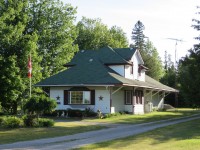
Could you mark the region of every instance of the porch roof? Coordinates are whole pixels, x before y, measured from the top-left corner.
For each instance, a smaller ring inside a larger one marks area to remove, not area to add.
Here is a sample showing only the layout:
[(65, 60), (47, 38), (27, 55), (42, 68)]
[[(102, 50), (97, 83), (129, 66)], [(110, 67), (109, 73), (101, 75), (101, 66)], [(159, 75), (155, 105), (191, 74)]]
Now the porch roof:
[(118, 75), (114, 74), (111, 73), (112, 76), (122, 82), (123, 82), (124, 87), (125, 86), (128, 86), (141, 87), (149, 89), (153, 89), (158, 90), (172, 92), (179, 92), (179, 91), (175, 89), (165, 85), (159, 82), (152, 78), (147, 75), (145, 77), (145, 81), (134, 80), (128, 79)]
[[(105, 66), (100, 65), (96, 65), (99, 63), (92, 63), (89, 65), (83, 65), (79, 66), (79, 65), (75, 66), (48, 78), (36, 84), (35, 86), (47, 87), (56, 86), (129, 86), (140, 87), (165, 91), (174, 92), (179, 92), (175, 89), (167, 86), (161, 83), (146, 75), (145, 78), (145, 83), (144, 81), (134, 80), (128, 79), (116, 73), (116, 72)], [(92, 65), (96, 64), (95, 65), (95, 66)]]

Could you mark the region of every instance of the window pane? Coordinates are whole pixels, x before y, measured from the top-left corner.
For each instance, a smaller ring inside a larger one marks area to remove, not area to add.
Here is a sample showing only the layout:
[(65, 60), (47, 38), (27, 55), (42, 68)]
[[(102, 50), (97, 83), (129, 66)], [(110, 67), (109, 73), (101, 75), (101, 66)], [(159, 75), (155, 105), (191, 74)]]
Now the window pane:
[(90, 94), (91, 96), (90, 91), (84, 91), (84, 96), (83, 103), (86, 104), (90, 104), (90, 98), (91, 100), (90, 96)]
[(142, 104), (142, 92), (140, 92), (140, 104)]
[(70, 91), (70, 104), (90, 104), (91, 102), (91, 98), (90, 93), (92, 92), (88, 91)]
[(70, 92), (71, 94), (71, 104), (82, 104), (83, 94), (83, 92), (79, 91), (72, 91)]
[(140, 103), (138, 101), (138, 92), (136, 90), (135, 94), (136, 100), (136, 104)]
[(131, 91), (126, 91), (126, 104), (131, 104)]

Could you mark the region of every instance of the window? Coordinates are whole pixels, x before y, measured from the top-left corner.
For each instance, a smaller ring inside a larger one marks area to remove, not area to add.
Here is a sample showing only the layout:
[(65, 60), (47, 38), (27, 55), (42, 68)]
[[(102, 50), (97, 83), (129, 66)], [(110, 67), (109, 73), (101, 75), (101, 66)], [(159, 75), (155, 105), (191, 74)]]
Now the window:
[(135, 91), (136, 103), (137, 104), (142, 104), (144, 102), (142, 100), (143, 96), (143, 92), (141, 91)]
[(130, 74), (133, 74), (133, 61), (132, 64), (130, 67), (131, 67), (130, 70)]
[(69, 104), (91, 104), (91, 92), (89, 91), (70, 91)]
[(140, 65), (138, 65), (138, 73), (140, 77), (141, 75), (141, 71), (142, 69)]
[(138, 92), (137, 91), (135, 92), (136, 104), (138, 104)]
[(132, 91), (131, 90), (127, 90), (126, 92), (125, 90), (125, 104), (129, 105), (132, 104)]

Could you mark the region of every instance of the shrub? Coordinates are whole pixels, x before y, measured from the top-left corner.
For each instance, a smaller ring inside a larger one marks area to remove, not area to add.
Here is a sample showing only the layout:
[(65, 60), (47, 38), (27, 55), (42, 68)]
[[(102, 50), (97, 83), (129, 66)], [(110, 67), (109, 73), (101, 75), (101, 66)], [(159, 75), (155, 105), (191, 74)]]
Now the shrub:
[(86, 117), (96, 117), (97, 115), (96, 111), (95, 113), (91, 108), (86, 108), (84, 112), (83, 110), (83, 116)]
[(24, 108), (26, 110), (31, 114), (32, 114), (36, 113), (38, 116), (44, 113), (48, 113), (55, 109), (57, 104), (56, 103), (54, 99), (51, 99), (43, 95), (39, 96), (33, 96), (25, 103)]
[(55, 111), (49, 112), (42, 113), (44, 114), (41, 116), (48, 117), (57, 117), (58, 115), (58, 113), (56, 109)]
[(24, 124), (26, 127), (33, 127), (37, 126), (38, 122), (37, 121), (36, 116), (30, 115), (26, 115), (22, 117)]
[(4, 120), (4, 118), (2, 117), (0, 117), (0, 127), (1, 127)]
[(131, 114), (127, 111), (120, 111), (119, 113), (122, 115)]
[(17, 128), (22, 126), (23, 124), (21, 119), (16, 117), (7, 117), (3, 119), (2, 126), (5, 128)]
[(104, 118), (111, 118), (112, 116), (112, 114), (106, 114), (105, 113)]
[(68, 113), (68, 117), (82, 117), (83, 115), (83, 111), (78, 109), (69, 109), (67, 111)]
[(122, 114), (118, 112), (117, 112), (110, 115), (115, 116), (120, 116)]
[(7, 115), (3, 112), (0, 112), (0, 116), (2, 116)]
[(38, 127), (50, 127), (54, 126), (54, 122), (55, 123), (52, 119), (40, 118), (38, 120)]

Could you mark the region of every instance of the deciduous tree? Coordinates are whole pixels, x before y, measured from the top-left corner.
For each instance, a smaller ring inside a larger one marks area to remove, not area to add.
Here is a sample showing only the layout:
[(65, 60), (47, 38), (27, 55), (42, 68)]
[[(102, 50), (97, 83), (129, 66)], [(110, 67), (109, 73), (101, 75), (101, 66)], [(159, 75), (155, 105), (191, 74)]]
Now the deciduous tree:
[(77, 43), (79, 47), (79, 49), (97, 49), (102, 47), (109, 46), (115, 48), (116, 48), (128, 47), (128, 42), (125, 34), (121, 28), (114, 26), (109, 29), (106, 25), (102, 23), (100, 19), (89, 19), (85, 17), (83, 17), (81, 21), (79, 21), (77, 25), (77, 29), (79, 32), (78, 37), (76, 41), (76, 45)]
[[(5, 94), (2, 94), (0, 98), (0, 102), (2, 106), (8, 106), (9, 102), (14, 102), (18, 100), (22, 101), (28, 97), (29, 87), (29, 82), (27, 75), (28, 70), (27, 68), (28, 58), (31, 53), (32, 59), (32, 85), (42, 79), (54, 74), (60, 71), (64, 68), (63, 65), (70, 60), (78, 49), (78, 47), (73, 43), (77, 36), (76, 26), (73, 23), (76, 11), (70, 4), (64, 5), (58, 0), (10, 0), (1, 0), (0, 5), (0, 66), (2, 66), (0, 76), (0, 87), (5, 93), (5, 89), (10, 90), (8, 93), (13, 93), (14, 96)], [(14, 112), (16, 112), (16, 106)], [(10, 63), (14, 65), (9, 65)], [(13, 85), (10, 82), (12, 81)]]

